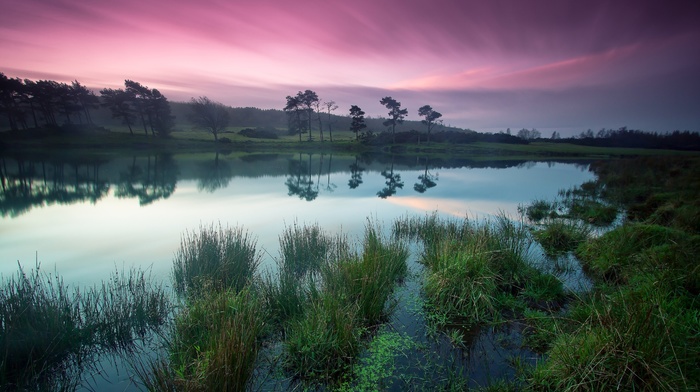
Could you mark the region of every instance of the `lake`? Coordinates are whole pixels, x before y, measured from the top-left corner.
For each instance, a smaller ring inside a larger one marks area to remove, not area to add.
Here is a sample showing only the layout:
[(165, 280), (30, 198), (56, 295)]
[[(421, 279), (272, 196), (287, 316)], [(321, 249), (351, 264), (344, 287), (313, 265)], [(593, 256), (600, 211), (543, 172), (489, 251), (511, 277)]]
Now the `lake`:
[(201, 154), (197, 155), (150, 155), (113, 159), (89, 158), (53, 159), (4, 157), (2, 161), (2, 188), (0, 192), (0, 273), (4, 276), (17, 272), (17, 262), (30, 269), (38, 259), (43, 270), (59, 272), (68, 282), (81, 285), (99, 282), (117, 268), (136, 266), (152, 268), (154, 275), (168, 279), (173, 256), (184, 232), (214, 223), (245, 228), (258, 239), (258, 246), (265, 254), (265, 265), (278, 256), (278, 238), (285, 226), (295, 223), (315, 223), (332, 232), (341, 231), (351, 236), (360, 235), (368, 217), (390, 225), (394, 218), (410, 214), (438, 213), (458, 217), (480, 217), (501, 212), (517, 217), (517, 206), (539, 198), (553, 199), (559, 190), (578, 185), (593, 178), (585, 163), (486, 161), (455, 160), (427, 162), (421, 158), (336, 156), (329, 154), (277, 154), (233, 156)]
[[(518, 219), (518, 206), (539, 199), (554, 199), (559, 190), (573, 187), (593, 179), (586, 162), (489, 161), (482, 158), (430, 159), (400, 155), (360, 156), (315, 153), (150, 155), (145, 154), (121, 157), (79, 156), (47, 157), (39, 156), (3, 156), (1, 164), (0, 219), (0, 275), (8, 277), (18, 272), (18, 262), (27, 270), (39, 262), (42, 270), (59, 273), (68, 284), (78, 287), (93, 285), (109, 278), (110, 273), (134, 267), (149, 269), (155, 278), (169, 285), (173, 258), (185, 231), (196, 231), (202, 225), (241, 226), (254, 236), (263, 258), (262, 269), (272, 269), (279, 254), (279, 237), (287, 226), (297, 223), (316, 223), (326, 231), (346, 233), (351, 238), (360, 238), (369, 218), (388, 227), (398, 217), (436, 213), (442, 216), (480, 219), (503, 213)], [(99, 383), (101, 390), (134, 389), (123, 372), (107, 369), (101, 379), (115, 381), (111, 388)]]

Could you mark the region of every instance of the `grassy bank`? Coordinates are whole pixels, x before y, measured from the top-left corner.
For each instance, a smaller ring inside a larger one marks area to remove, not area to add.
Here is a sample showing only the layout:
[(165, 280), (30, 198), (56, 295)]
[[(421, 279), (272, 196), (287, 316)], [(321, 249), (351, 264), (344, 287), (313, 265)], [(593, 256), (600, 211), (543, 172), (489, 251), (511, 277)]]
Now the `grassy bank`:
[(598, 158), (671, 155), (698, 156), (697, 152), (632, 148), (607, 148), (541, 141), (524, 144), (482, 142), (464, 143), (420, 143), (385, 145), (362, 145), (348, 132), (342, 132), (335, 136), (333, 142), (316, 140), (310, 141), (305, 137), (300, 142), (297, 135), (283, 135), (275, 139), (248, 138), (233, 131), (224, 132), (220, 136), (225, 142), (215, 142), (212, 134), (187, 130), (176, 130), (167, 138), (148, 136), (138, 132), (132, 135), (124, 129), (108, 130), (102, 127), (86, 126), (77, 126), (71, 130), (40, 129), (12, 132), (0, 132), (0, 150), (52, 153), (65, 150), (90, 151), (100, 154), (121, 154), (147, 151), (161, 153), (203, 152), (210, 151), (239, 152), (279, 152), (342, 153), (381, 153), (404, 154), (415, 156), (473, 156), (488, 159), (526, 159)]
[(700, 386), (700, 372), (696, 366), (700, 357), (700, 265), (696, 256), (700, 250), (700, 238), (697, 225), (700, 164), (697, 160), (670, 157), (599, 163), (592, 167), (598, 175), (597, 185), (604, 200), (626, 211), (628, 221), (602, 235), (577, 243), (576, 253), (595, 282), (594, 290), (573, 302), (565, 315), (546, 322), (557, 327), (549, 340), (546, 358), (525, 376), (531, 390), (602, 390), (615, 389), (660, 391), (697, 390)]

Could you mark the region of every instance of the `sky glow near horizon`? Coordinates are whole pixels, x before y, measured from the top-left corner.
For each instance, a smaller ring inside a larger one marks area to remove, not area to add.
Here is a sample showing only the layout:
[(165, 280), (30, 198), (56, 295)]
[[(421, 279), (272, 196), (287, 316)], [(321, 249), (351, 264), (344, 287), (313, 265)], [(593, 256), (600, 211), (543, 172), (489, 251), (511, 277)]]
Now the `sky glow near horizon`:
[(94, 89), (122, 87), (124, 79), (132, 79), (164, 93), (173, 102), (204, 95), (228, 105), (282, 109), (286, 96), (308, 88), (317, 92), (322, 100), (335, 100), (341, 107), (335, 114), (347, 114), (350, 105), (357, 104), (371, 116), (387, 115), (378, 100), (389, 94), (409, 110), (408, 119), (418, 120), (417, 108), (427, 103), (442, 113), (445, 124), (482, 131), (528, 128), (572, 134), (588, 129), (627, 127), (662, 132), (678, 129), (700, 132), (700, 4), (696, 1), (564, 1), (472, 0), (294, 1), (164, 1), (0, 0), (0, 71), (11, 77), (65, 81), (77, 80)]

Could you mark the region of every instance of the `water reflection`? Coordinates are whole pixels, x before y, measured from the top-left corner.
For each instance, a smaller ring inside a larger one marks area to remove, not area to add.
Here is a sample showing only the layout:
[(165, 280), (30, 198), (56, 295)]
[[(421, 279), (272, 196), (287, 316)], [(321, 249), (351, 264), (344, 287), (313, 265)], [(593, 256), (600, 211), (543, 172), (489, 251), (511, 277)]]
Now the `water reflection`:
[(100, 178), (100, 166), (106, 162), (100, 159), (73, 160), (69, 161), (47, 160), (36, 161), (20, 158), (10, 160), (2, 156), (2, 163), (0, 171), (0, 181), (2, 185), (2, 192), (0, 196), (0, 213), (4, 216), (16, 217), (30, 210), (36, 206), (48, 206), (54, 204), (71, 204), (79, 202), (87, 202), (94, 203), (101, 199), (108, 193), (110, 186), (106, 180)]
[(213, 161), (205, 161), (199, 165), (201, 170), (199, 175), (198, 186), (199, 191), (213, 192), (219, 189), (227, 187), (233, 176), (233, 172), (228, 162), (219, 159), (219, 153), (217, 150)]
[(429, 166), (427, 158), (425, 161), (425, 168), (424, 173), (418, 176), (419, 182), (414, 184), (414, 189), (416, 192), (423, 193), (429, 189), (434, 187), (438, 184), (435, 182), (439, 179), (437, 174), (432, 174), (429, 170)]
[[(54, 204), (95, 203), (105, 197), (113, 185), (116, 198), (137, 199), (142, 207), (169, 198), (176, 190), (178, 181), (195, 178), (198, 191), (212, 193), (228, 188), (234, 177), (284, 177), (287, 194), (305, 201), (314, 201), (323, 193), (331, 193), (337, 190), (336, 180), (343, 175), (347, 175), (347, 186), (351, 191), (365, 184), (366, 173), (378, 173), (384, 182), (375, 188), (376, 196), (383, 199), (396, 195), (405, 186), (400, 171), (410, 170), (418, 175), (412, 189), (420, 195), (438, 186), (438, 169), (465, 168), (506, 168), (510, 167), (533, 168), (536, 162), (513, 161), (477, 162), (463, 159), (445, 160), (431, 160), (391, 155), (385, 156), (368, 155), (336, 158), (333, 154), (301, 153), (291, 155), (277, 154), (251, 154), (236, 158), (224, 157), (217, 153), (195, 159), (186, 159), (168, 154), (158, 154), (109, 159), (89, 157), (57, 158), (14, 156), (3, 156), (0, 168), (0, 211), (3, 217), (17, 217), (36, 207), (50, 206)], [(553, 168), (554, 162), (547, 162), (548, 167)], [(284, 173), (279, 172), (285, 166)]]
[(349, 180), (348, 185), (350, 189), (354, 189), (363, 183), (362, 175), (365, 169), (359, 165), (358, 158), (356, 155), (354, 162), (349, 166), (351, 175)]
[(289, 160), (289, 174), (285, 182), (288, 189), (288, 195), (291, 196), (295, 195), (304, 200), (309, 201), (315, 200), (319, 193), (317, 185), (314, 189), (314, 182), (311, 178), (312, 153), (307, 154), (308, 158), (308, 163), (302, 160), (302, 153), (299, 153), (299, 157), (298, 160), (292, 159)]
[(138, 163), (136, 157), (132, 157), (132, 163), (120, 174), (115, 196), (119, 198), (137, 198), (141, 206), (148, 205), (160, 199), (166, 199), (172, 195), (176, 188), (178, 173), (178, 168), (171, 154), (163, 154), (161, 155), (149, 156)]

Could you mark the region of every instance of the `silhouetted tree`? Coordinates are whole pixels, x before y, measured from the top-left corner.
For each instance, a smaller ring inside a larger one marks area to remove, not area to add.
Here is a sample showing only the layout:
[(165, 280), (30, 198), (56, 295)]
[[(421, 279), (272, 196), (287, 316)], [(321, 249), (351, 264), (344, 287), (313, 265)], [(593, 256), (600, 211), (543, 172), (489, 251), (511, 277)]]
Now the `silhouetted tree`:
[(71, 88), (72, 87), (65, 83), (57, 83), (54, 92), (55, 99), (58, 101), (58, 111), (66, 117), (66, 124), (72, 124), (71, 115), (80, 113), (81, 109), (80, 105), (76, 101)]
[(60, 88), (58, 83), (54, 81), (40, 80), (35, 83), (34, 96), (46, 125), (51, 125), (56, 126), (58, 125), (55, 114), (58, 106), (57, 93)]
[(92, 117), (90, 111), (92, 109), (97, 109), (99, 106), (99, 98), (90, 90), (86, 87), (82, 85), (76, 80), (72, 82), (71, 89), (71, 93), (75, 101), (80, 108), (85, 116), (86, 120), (89, 124), (93, 124)]
[(286, 96), (286, 105), (283, 110), (288, 114), (290, 134), (295, 132), (299, 134), (299, 140), (301, 143), (302, 125), (301, 119), (302, 105), (298, 97), (299, 96)]
[(24, 82), (22, 94), (22, 102), (29, 107), (32, 117), (35, 128), (38, 128), (37, 112), (37, 108), (35, 104), (35, 98), (36, 84), (33, 80), (25, 79)]
[(150, 114), (148, 107), (148, 101), (151, 94), (150, 90), (146, 87), (141, 85), (140, 83), (129, 80), (125, 80), (125, 92), (129, 94), (131, 102), (141, 120), (145, 134), (148, 135), (148, 123), (150, 122), (148, 118)]
[(312, 90), (305, 90), (302, 94), (301, 90), (297, 95), (297, 98), (301, 105), (305, 109), (308, 123), (308, 127), (307, 128), (309, 132), (309, 141), (313, 140), (312, 139), (311, 130), (311, 122), (314, 104), (318, 103), (319, 101), (318, 95)]
[(23, 89), (23, 85), (20, 79), (14, 78), (8, 78), (5, 74), (0, 72), (0, 109), (7, 116), (11, 129), (15, 131), (19, 129), (18, 125), (20, 114), (19, 102)]
[(518, 130), (517, 136), (521, 139), (526, 140), (537, 139), (541, 137), (541, 133), (537, 130), (533, 128), (534, 129), (530, 130), (524, 128), (519, 131)]
[(332, 136), (332, 112), (339, 108), (335, 101), (331, 100), (332, 101), (325, 101), (323, 104), (327, 110), (328, 120), (329, 134), (329, 138), (331, 142), (333, 141)]
[(190, 103), (192, 109), (190, 119), (194, 124), (200, 128), (214, 135), (215, 141), (218, 141), (218, 134), (223, 131), (229, 124), (230, 117), (227, 108), (222, 104), (217, 102), (211, 101), (207, 96), (196, 98), (191, 98)]
[(151, 121), (152, 132), (161, 137), (168, 137), (172, 131), (172, 128), (174, 124), (174, 117), (171, 113), (170, 105), (166, 97), (160, 93), (156, 88), (151, 91), (151, 101), (149, 106), (149, 110), (152, 116)]
[(418, 114), (425, 119), (420, 122), (427, 126), (427, 141), (430, 142), (430, 133), (435, 121), (441, 117), (442, 117), (442, 114), (436, 111), (429, 105), (425, 105), (419, 108)]
[(135, 114), (132, 108), (129, 104), (133, 96), (121, 89), (113, 89), (105, 88), (100, 91), (101, 96), (104, 106), (110, 109), (113, 118), (121, 118), (123, 123), (128, 126), (131, 135), (133, 135), (132, 125), (135, 120)]
[(389, 96), (381, 98), (380, 103), (386, 107), (390, 111), (388, 113), (390, 117), (385, 121), (383, 123), (384, 126), (391, 126), (392, 134), (392, 143), (395, 143), (395, 128), (397, 124), (399, 125), (403, 123), (404, 118), (408, 113), (408, 109), (401, 109), (401, 103)]
[(361, 131), (367, 127), (364, 116), (365, 112), (361, 110), (357, 105), (351, 105), (350, 111), (350, 115), (352, 120), (350, 130), (356, 134), (356, 140), (359, 140), (359, 136)]
[(316, 113), (316, 118), (318, 123), (319, 131), (319, 137), (321, 142), (325, 141), (324, 140), (322, 121), (321, 114), (321, 103), (319, 99), (312, 104), (312, 106)]

